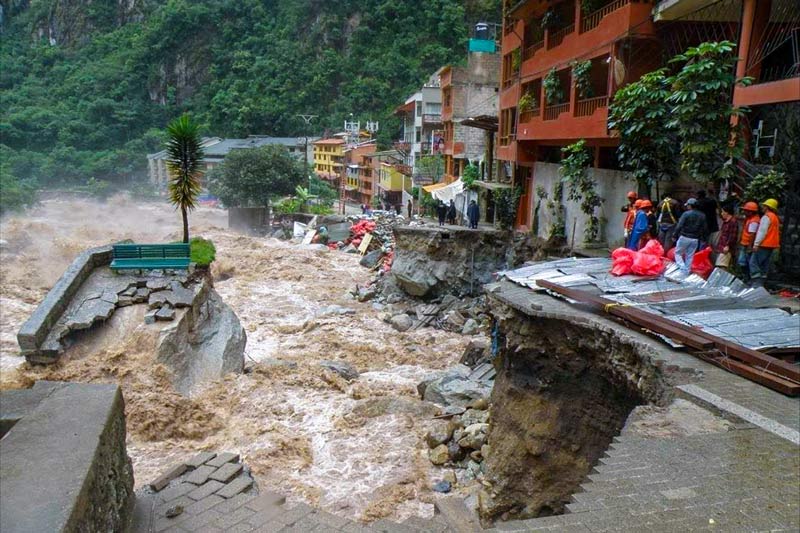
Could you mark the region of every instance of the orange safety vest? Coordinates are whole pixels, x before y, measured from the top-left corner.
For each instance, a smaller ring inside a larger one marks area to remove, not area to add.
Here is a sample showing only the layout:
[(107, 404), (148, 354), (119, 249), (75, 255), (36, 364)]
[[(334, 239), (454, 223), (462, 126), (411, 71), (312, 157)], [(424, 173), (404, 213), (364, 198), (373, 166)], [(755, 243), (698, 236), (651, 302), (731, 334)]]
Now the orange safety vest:
[(780, 222), (777, 215), (771, 211), (767, 211), (765, 215), (769, 218), (770, 222), (766, 235), (760, 245), (761, 247), (774, 249), (780, 247)]
[(627, 212), (626, 217), (624, 221), (624, 229), (629, 231), (632, 230), (637, 210), (632, 206), (630, 206)]
[(748, 247), (752, 245), (754, 241), (760, 221), (760, 217), (756, 214), (749, 217), (745, 220), (740, 241), (740, 244), (744, 247)]

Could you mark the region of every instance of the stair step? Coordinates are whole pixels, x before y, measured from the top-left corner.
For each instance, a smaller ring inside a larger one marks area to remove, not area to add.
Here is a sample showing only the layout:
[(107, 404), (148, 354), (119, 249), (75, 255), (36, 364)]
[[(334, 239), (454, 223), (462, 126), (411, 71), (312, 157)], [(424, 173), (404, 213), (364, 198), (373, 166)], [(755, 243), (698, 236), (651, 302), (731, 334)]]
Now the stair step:
[(477, 515), (466, 507), (462, 498), (454, 496), (437, 499), (434, 504), (436, 512), (440, 514), (445, 520), (449, 528), (456, 533), (476, 533), (482, 531)]

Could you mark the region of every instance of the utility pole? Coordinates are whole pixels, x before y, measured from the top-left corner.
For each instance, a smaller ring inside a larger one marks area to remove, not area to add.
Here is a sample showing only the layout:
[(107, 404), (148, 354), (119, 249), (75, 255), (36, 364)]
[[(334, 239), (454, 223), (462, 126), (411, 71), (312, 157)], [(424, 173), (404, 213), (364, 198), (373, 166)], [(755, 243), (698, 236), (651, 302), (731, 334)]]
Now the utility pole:
[(305, 143), (304, 144), (304, 158), (306, 166), (307, 180), (307, 185), (310, 190), (310, 179), (308, 151), (308, 130), (310, 126), (313, 119), (318, 117), (318, 115), (303, 114), (299, 114), (295, 115), (303, 119), (305, 123), (304, 134)]

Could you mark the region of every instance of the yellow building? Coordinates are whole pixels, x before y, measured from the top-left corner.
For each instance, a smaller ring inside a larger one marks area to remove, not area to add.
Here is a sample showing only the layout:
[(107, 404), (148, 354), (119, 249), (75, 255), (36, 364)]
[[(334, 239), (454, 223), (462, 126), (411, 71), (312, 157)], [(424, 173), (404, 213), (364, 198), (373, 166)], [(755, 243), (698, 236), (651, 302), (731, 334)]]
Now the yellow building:
[(336, 138), (317, 140), (313, 144), (314, 171), (321, 178), (331, 181), (335, 181), (342, 177), (344, 166), (344, 162), (345, 140)]
[(410, 193), (412, 186), (412, 181), (410, 177), (405, 175), (398, 170), (397, 164), (385, 161), (380, 162), (378, 186), (380, 193), (380, 198), (392, 206), (399, 205), (403, 206), (403, 192)]

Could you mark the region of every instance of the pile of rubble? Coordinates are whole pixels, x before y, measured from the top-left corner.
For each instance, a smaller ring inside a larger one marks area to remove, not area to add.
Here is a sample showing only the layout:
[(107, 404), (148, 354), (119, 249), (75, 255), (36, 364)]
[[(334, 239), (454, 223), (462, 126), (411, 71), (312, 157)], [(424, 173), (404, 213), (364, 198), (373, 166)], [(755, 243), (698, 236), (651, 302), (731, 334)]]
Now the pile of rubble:
[[(401, 332), (418, 329), (424, 327), (432, 327), (452, 332), (459, 332), (465, 335), (475, 335), (482, 331), (487, 332), (491, 329), (491, 319), (486, 308), (486, 301), (484, 296), (472, 298), (461, 298), (448, 294), (429, 303), (420, 303), (416, 300), (407, 300), (395, 293), (377, 297), (376, 309), (383, 312), (382, 319), (393, 326), (396, 330)], [(360, 300), (364, 295), (363, 289), (356, 295)]]

